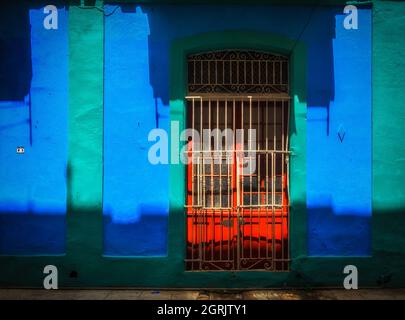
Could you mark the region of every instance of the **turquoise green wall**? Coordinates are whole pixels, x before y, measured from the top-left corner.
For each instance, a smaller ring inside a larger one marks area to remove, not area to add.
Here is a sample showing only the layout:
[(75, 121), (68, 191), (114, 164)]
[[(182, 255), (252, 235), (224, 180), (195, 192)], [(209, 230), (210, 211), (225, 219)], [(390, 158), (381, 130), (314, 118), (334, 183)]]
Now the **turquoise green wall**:
[(405, 189), (404, 185), (405, 177), (405, 145), (404, 141), (405, 133), (405, 127), (404, 123), (405, 115), (405, 62), (403, 53), (405, 48), (404, 24), (405, 2), (376, 2), (374, 12), (373, 81), (373, 108), (374, 186), (374, 209), (394, 211), (405, 210)]
[[(405, 48), (404, 23), (405, 11), (405, 2), (399, 2), (377, 1), (374, 6), (373, 31), (373, 164), (373, 253), (381, 257), (380, 264), (376, 266), (381, 274), (393, 274), (393, 283), (405, 269), (403, 265), (405, 258), (405, 136), (405, 62), (403, 55)], [(393, 268), (397, 263), (401, 266)]]
[(67, 256), (78, 257), (82, 261), (102, 254), (102, 225), (100, 219), (102, 212), (103, 134), (103, 14), (96, 10), (85, 10), (70, 6), (69, 13), (69, 117), (68, 174), (67, 252)]

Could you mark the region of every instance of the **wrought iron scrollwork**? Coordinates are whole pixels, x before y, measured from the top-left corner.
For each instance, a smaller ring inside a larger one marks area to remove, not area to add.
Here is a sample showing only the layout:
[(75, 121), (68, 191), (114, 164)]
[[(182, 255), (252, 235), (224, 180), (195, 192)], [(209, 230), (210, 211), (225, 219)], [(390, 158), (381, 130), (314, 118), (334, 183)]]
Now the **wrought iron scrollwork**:
[(241, 50), (226, 50), (189, 55), (188, 60), (188, 90), (190, 94), (201, 93), (215, 93), (219, 94), (223, 93), (238, 94), (261, 94), (288, 93), (289, 89), (288, 61), (288, 57), (264, 52)]

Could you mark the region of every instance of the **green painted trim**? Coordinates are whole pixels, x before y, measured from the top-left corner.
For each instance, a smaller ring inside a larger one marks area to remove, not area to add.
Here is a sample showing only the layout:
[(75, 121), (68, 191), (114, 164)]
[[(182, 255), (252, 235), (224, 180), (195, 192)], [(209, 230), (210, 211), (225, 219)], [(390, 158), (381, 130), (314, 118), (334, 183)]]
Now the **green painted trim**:
[[(292, 156), (290, 162), (291, 173), (290, 178), (291, 186), (290, 190), (291, 202), (290, 219), (292, 271), (295, 266), (295, 259), (306, 255), (307, 230), (306, 225), (306, 97), (306, 49), (302, 43), (267, 33), (238, 31), (227, 31), (223, 32), (207, 33), (175, 41), (171, 48), (170, 99), (171, 121), (178, 121), (180, 129), (185, 129), (186, 114), (184, 98), (187, 94), (186, 89), (186, 61), (189, 54), (207, 51), (233, 48), (244, 49), (252, 49), (289, 55), (291, 60), (291, 85), (292, 107), (290, 127), (290, 136)], [(176, 258), (181, 258), (184, 271), (185, 235), (185, 217), (184, 213), (185, 195), (185, 166), (181, 164), (171, 164), (170, 171), (170, 212), (171, 220), (175, 219), (174, 225), (177, 226), (176, 239), (172, 240), (176, 247), (170, 244), (169, 248), (176, 248)], [(180, 144), (178, 155), (182, 146)], [(184, 249), (178, 251), (179, 247)]]
[[(94, 9), (84, 13), (82, 9), (72, 6), (69, 10), (69, 52), (70, 56), (69, 65), (69, 134), (68, 147), (69, 151), (67, 180), (68, 181), (67, 244), (67, 255), (76, 255), (84, 251), (87, 255), (100, 255), (102, 251), (102, 191), (103, 179), (102, 175), (103, 161), (103, 34), (104, 30), (103, 23), (103, 14)], [(89, 250), (82, 250), (85, 246)]]
[(290, 175), (290, 198), (291, 203), (290, 218), (291, 248), (292, 266), (292, 270), (299, 270), (299, 266), (296, 265), (297, 259), (307, 255), (307, 229), (306, 182), (306, 155), (307, 153), (306, 148), (307, 128), (306, 115), (307, 111), (306, 96), (307, 85), (306, 81), (307, 77), (307, 54), (305, 44), (298, 43), (294, 48), (290, 58), (291, 62), (291, 95), (292, 99), (290, 129), (290, 148), (291, 152)]
[(405, 146), (403, 142), (405, 135), (404, 117), (405, 113), (405, 85), (404, 60), (398, 56), (398, 52), (404, 51), (405, 46), (405, 39), (403, 34), (404, 22), (401, 18), (405, 16), (405, 2), (377, 1), (373, 8), (373, 19), (372, 40), (373, 44), (372, 97), (372, 177), (373, 181), (372, 198), (373, 213), (372, 220), (372, 242), (373, 256), (381, 264), (376, 264), (376, 268), (383, 275), (392, 274), (392, 282), (397, 282), (399, 278), (404, 278), (405, 262), (405, 194), (404, 190), (405, 170)]

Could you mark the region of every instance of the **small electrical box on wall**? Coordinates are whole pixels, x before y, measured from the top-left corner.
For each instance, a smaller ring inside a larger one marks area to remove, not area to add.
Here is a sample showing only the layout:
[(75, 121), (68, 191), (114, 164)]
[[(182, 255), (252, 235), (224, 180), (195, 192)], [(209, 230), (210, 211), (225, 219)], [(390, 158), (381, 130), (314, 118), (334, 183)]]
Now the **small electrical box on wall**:
[(16, 150), (17, 154), (24, 154), (25, 150), (24, 147), (20, 146), (18, 146)]

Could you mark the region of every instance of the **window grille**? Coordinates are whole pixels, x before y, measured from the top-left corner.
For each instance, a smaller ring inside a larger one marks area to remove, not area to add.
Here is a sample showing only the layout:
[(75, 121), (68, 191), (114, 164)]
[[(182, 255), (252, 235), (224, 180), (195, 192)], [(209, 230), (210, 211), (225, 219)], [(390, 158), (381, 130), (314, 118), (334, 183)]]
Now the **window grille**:
[[(187, 166), (187, 183), (186, 212), (187, 242), (186, 269), (192, 271), (251, 270), (287, 271), (289, 267), (289, 128), (290, 100), (288, 94), (288, 58), (271, 54), (249, 51), (222, 51), (189, 56), (188, 63), (189, 94), (186, 98), (188, 127), (199, 132), (199, 138), (192, 137), (188, 144), (187, 155), (191, 162)], [(208, 144), (204, 145), (203, 136), (204, 129), (218, 129)], [(242, 170), (242, 163), (247, 159), (255, 163), (255, 171), (247, 173)], [(256, 133), (256, 144), (252, 145), (246, 133), (246, 129), (254, 129)], [(245, 129), (243, 138), (239, 142), (235, 134), (238, 129)], [(232, 129), (232, 137), (221, 136), (225, 129)], [(239, 76), (233, 78), (235, 69)]]
[(288, 93), (288, 58), (283, 56), (266, 53), (250, 51), (219, 51), (210, 53), (198, 54), (189, 56), (188, 61), (188, 89), (189, 93), (232, 93), (261, 94)]

